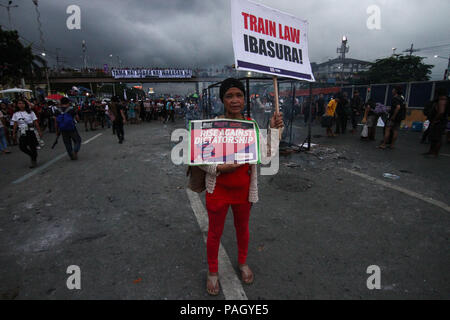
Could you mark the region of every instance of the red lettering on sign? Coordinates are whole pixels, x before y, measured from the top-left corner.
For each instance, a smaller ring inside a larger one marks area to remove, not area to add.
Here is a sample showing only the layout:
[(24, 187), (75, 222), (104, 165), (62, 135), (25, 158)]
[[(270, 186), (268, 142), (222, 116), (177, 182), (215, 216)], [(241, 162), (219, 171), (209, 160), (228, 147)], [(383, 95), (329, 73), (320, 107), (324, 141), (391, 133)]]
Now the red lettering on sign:
[(250, 16), (250, 29), (251, 31), (258, 32), (257, 29), (257, 18), (255, 16), (251, 15)]
[(283, 40), (285, 40), (285, 38), (283, 36), (282, 26), (283, 25), (279, 24), (279, 38)]
[(291, 41), (296, 43), (299, 44), (300, 42), (300, 30), (294, 28), (290, 28), (291, 40)]
[(258, 33), (261, 33), (266, 34), (264, 26), (264, 20), (262, 18), (258, 18)]
[(242, 14), (244, 18), (244, 25), (245, 29), (248, 29), (248, 20), (249, 14), (248, 14), (244, 12), (242, 12)]
[(276, 22), (272, 21), (269, 21), (269, 32), (271, 36), (275, 37), (277, 36), (276, 33)]

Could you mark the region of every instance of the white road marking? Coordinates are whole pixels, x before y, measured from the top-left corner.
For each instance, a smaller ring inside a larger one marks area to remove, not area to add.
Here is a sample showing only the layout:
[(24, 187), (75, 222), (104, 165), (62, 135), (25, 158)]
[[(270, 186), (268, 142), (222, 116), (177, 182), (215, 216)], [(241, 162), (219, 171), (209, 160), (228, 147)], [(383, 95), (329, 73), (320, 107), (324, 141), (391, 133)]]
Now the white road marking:
[[(219, 272), (221, 289), (224, 295), (226, 300), (248, 300), (242, 285), (235, 272), (226, 251), (220, 243), (219, 254)], [(206, 244), (207, 240), (208, 224), (208, 217), (207, 212), (200, 199), (198, 194), (188, 189), (186, 189), (187, 194), (201, 230)]]
[[(37, 174), (44, 170), (61, 159), (68, 154), (64, 153), (62, 154), (40, 166), (36, 169), (31, 172), (12, 182), (12, 184), (18, 184), (23, 182)], [(102, 133), (101, 133), (82, 143), (84, 145), (92, 141), (102, 135)]]
[(83, 145), (87, 144), (100, 136), (104, 134), (102, 133), (101, 133), (97, 134), (97, 135), (82, 143)]
[(450, 157), (450, 155), (449, 154), (445, 154), (441, 153), (440, 155), (448, 157)]
[(18, 184), (28, 179), (44, 170), (61, 159), (65, 156), (66, 156), (66, 153), (65, 153), (58, 156), (52, 160), (40, 166), (36, 169), (20, 178), (12, 182), (14, 184)]
[(376, 178), (367, 175), (362, 173), (347, 169), (343, 168), (340, 169), (346, 172), (376, 183), (391, 189), (401, 192), (405, 194), (436, 206), (441, 208), (450, 213), (450, 206), (440, 201), (434, 199), (430, 197), (425, 196), (413, 191), (406, 189)]

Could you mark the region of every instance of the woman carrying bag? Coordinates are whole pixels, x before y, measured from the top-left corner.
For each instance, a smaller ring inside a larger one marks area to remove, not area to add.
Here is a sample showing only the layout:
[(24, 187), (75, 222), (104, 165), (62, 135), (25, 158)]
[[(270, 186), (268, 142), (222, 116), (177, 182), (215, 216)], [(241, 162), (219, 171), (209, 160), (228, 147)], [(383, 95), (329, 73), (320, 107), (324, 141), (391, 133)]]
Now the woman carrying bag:
[(31, 160), (31, 164), (30, 168), (35, 168), (37, 165), (37, 147), (39, 143), (36, 136), (35, 131), (36, 129), (38, 132), (40, 137), (42, 137), (42, 133), (39, 126), (38, 120), (34, 112), (31, 111), (25, 100), (19, 99), (17, 102), (17, 106), (20, 111), (15, 112), (11, 120), (14, 124), (13, 133), (13, 139), (16, 140), (17, 132), (19, 135), (19, 142), (20, 150), (30, 156)]
[[(254, 274), (246, 263), (249, 240), (249, 221), (252, 204), (258, 202), (257, 173), (257, 165), (241, 164), (223, 164), (221, 165), (207, 165), (198, 167), (206, 172), (205, 180), (206, 190), (206, 207), (208, 212), (209, 224), (207, 242), (207, 257), (209, 268), (207, 279), (207, 292), (215, 297), (220, 291), (218, 267), (218, 251), (227, 213), (230, 206), (232, 207), (237, 238), (238, 252), (238, 267), (241, 273), (241, 278), (244, 284), (253, 284)], [(224, 80), (220, 88), (220, 97), (224, 105), (225, 114), (221, 118), (240, 120), (252, 120), (243, 116), (243, 112), (245, 104), (245, 88), (239, 80), (232, 78)], [(270, 128), (277, 129), (284, 127), (282, 114), (275, 113), (270, 122)], [(271, 142), (271, 154), (275, 155), (278, 148), (278, 140)]]

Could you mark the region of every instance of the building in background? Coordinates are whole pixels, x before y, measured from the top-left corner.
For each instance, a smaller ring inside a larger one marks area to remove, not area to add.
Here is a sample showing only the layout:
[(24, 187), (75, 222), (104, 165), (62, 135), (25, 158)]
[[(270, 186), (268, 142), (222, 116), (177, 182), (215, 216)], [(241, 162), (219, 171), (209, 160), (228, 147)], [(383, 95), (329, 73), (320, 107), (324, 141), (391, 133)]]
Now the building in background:
[(320, 83), (336, 84), (338, 85), (345, 84), (343, 85), (353, 84), (355, 80), (359, 79), (358, 73), (361, 72), (368, 71), (372, 63), (371, 62), (355, 59), (349, 58), (345, 58), (343, 61), (341, 57), (322, 63), (318, 64), (314, 63), (311, 64), (316, 81)]

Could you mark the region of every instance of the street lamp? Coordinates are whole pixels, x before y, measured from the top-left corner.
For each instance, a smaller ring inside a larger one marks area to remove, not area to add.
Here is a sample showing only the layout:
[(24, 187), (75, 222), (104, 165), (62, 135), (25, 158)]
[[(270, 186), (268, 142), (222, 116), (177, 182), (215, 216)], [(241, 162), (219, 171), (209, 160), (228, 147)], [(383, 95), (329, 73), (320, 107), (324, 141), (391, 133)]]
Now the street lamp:
[(446, 79), (450, 78), (450, 55), (448, 59), (445, 57), (443, 57), (438, 55), (434, 55), (434, 58), (439, 58), (443, 59), (448, 60), (448, 65), (446, 70), (445, 71), (444, 76), (444, 80), (448, 80)]
[[(47, 61), (45, 60), (44, 59), (44, 64), (45, 72), (47, 83), (48, 88), (47, 92), (49, 96), (51, 94), (51, 90), (49, 78), (48, 73)], [(41, 56), (45, 58), (47, 53), (43, 52), (42, 51)]]

